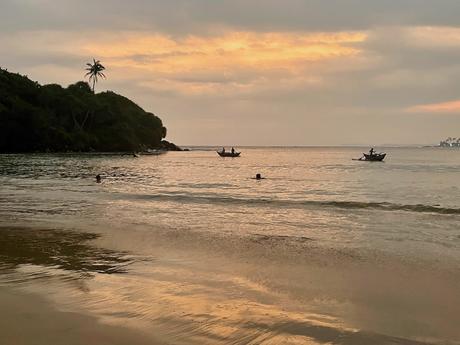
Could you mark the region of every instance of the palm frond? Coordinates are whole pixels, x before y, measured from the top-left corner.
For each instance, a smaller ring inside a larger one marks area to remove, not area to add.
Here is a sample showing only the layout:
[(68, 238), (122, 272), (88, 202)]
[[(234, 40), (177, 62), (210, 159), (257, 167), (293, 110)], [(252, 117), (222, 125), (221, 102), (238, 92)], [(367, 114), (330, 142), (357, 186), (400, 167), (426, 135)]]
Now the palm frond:
[(90, 84), (92, 81), (93, 85), (93, 90), (94, 92), (94, 87), (97, 82), (98, 82), (99, 78), (103, 78), (106, 79), (106, 75), (101, 72), (106, 69), (100, 62), (100, 60), (95, 60), (97, 59), (93, 58), (93, 63), (86, 63), (87, 68), (84, 69), (88, 72), (85, 75), (85, 77), (88, 77)]

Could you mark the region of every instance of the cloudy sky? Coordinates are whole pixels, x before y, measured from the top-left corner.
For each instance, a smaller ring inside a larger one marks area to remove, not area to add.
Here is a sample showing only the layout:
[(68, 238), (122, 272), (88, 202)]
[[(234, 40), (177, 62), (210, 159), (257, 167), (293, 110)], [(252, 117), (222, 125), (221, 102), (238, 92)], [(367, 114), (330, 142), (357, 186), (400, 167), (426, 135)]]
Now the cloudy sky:
[(182, 145), (252, 145), (431, 144), (449, 136), (460, 136), (460, 0), (452, 0), (187, 0), (0, 0), (0, 66), (16, 71), (42, 83), (59, 83), (67, 85), (83, 78), (85, 63), (96, 57), (107, 67), (108, 78), (98, 85), (98, 91), (111, 90), (131, 98), (144, 108), (160, 116), (168, 128), (168, 138)]

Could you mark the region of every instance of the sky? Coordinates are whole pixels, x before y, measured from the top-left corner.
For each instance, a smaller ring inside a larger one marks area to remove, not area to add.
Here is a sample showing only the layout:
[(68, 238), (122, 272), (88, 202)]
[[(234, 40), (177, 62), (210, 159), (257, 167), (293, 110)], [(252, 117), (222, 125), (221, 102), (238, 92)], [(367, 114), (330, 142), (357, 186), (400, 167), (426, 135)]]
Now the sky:
[(97, 85), (96, 92), (111, 90), (129, 97), (146, 110), (158, 114), (168, 129), (168, 139), (180, 145), (377, 145), (434, 144), (449, 136), (460, 137), (460, 1), (455, 0), (191, 0), (0, 0), (0, 66), (25, 75), (44, 84), (53, 83), (68, 85), (84, 78), (85, 64), (95, 58), (107, 67), (107, 78)]

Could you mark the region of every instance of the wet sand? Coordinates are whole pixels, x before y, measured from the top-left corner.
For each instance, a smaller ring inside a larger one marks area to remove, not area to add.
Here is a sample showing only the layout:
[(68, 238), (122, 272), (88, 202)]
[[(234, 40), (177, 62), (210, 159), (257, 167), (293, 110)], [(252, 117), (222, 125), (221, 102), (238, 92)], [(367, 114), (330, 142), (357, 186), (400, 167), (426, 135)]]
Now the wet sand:
[[(80, 313), (64, 312), (54, 309), (50, 303), (36, 295), (23, 293), (0, 287), (0, 308), (6, 317), (0, 318), (0, 343), (12, 345), (44, 345), (55, 344), (78, 345), (96, 344), (101, 345), (150, 345), (175, 343), (170, 338), (180, 337), (180, 334), (174, 335), (169, 334), (169, 341), (155, 339), (151, 334), (147, 335), (140, 331), (119, 326), (112, 326), (100, 323), (97, 318)], [(289, 322), (270, 324), (264, 322), (248, 324), (247, 327), (253, 329), (254, 336), (241, 338), (237, 342), (243, 344), (256, 343), (279, 344), (319, 344), (356, 345), (381, 344), (392, 345), (400, 344), (411, 345), (422, 345), (423, 343), (363, 332), (345, 332), (332, 328), (293, 321)], [(177, 343), (187, 343), (182, 340)]]
[(3, 315), (0, 319), (0, 344), (17, 345), (48, 345), (52, 344), (83, 345), (93, 344), (102, 345), (124, 345), (129, 344), (150, 345), (163, 344), (152, 337), (143, 335), (141, 331), (117, 326), (111, 326), (100, 323), (96, 317), (74, 312), (63, 312), (55, 309), (51, 303), (37, 295), (20, 292), (12, 289), (0, 288), (0, 309)]
[(203, 234), (180, 234), (157, 229), (155, 235), (143, 228), (122, 229), (97, 227), (100, 232), (64, 229), (1, 227), (0, 232), (0, 309), (8, 316), (0, 320), (0, 343), (25, 345), (50, 344), (333, 344), (341, 345), (362, 344), (456, 344), (458, 333), (454, 320), (459, 311), (458, 277), (438, 263), (431, 268), (422, 262), (405, 262), (397, 258), (363, 252), (318, 247), (310, 239), (260, 236), (225, 239)]

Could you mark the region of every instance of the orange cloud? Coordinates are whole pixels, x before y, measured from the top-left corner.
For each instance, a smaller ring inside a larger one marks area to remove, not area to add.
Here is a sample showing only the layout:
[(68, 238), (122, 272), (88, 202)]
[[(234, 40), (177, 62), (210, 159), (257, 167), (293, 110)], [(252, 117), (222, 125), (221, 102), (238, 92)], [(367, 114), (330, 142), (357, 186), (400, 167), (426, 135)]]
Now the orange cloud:
[(142, 75), (145, 81), (144, 86), (159, 90), (173, 90), (181, 93), (197, 95), (213, 93), (233, 93), (238, 92), (247, 93), (254, 89), (262, 90), (266, 85), (281, 86), (287, 83), (316, 83), (321, 81), (318, 75), (321, 63), (355, 57), (362, 52), (358, 45), (367, 39), (367, 34), (362, 32), (310, 33), (278, 33), (230, 32), (215, 36), (196, 36), (176, 37), (158, 34), (133, 32), (135, 33), (108, 34), (97, 40), (84, 42), (81, 49), (87, 56), (96, 56), (113, 69), (118, 69), (131, 76)]
[(460, 111), (460, 100), (456, 100), (454, 101), (431, 104), (413, 106), (405, 110), (408, 112), (413, 113), (459, 113)]
[(355, 55), (359, 53), (359, 49), (352, 45), (366, 40), (366, 34), (357, 32), (307, 34), (277, 33), (232, 32), (219, 36), (208, 37), (200, 36), (190, 36), (183, 38), (175, 38), (158, 34), (136, 33), (127, 33), (99, 40), (95, 43), (85, 44), (83, 48), (90, 54), (95, 55), (118, 66), (132, 66), (161, 73), (171, 74), (189, 71), (207, 71), (211, 70), (230, 71), (241, 68), (249, 68), (259, 70), (281, 69), (295, 71), (299, 64), (315, 62), (345, 56)]
[[(364, 55), (360, 44), (367, 39), (369, 33), (356, 31), (327, 33), (281, 32), (264, 33), (256, 32), (226, 32), (213, 35), (204, 35), (174, 36), (151, 32), (73, 32), (36, 31), (19, 33), (2, 41), (2, 46), (11, 51), (16, 51), (26, 56), (46, 48), (47, 53), (57, 56), (70, 56), (81, 59), (82, 63), (93, 57), (101, 60), (110, 76), (109, 81), (120, 82), (130, 80), (138, 86), (160, 92), (176, 92), (189, 95), (218, 94), (246, 94), (267, 89), (287, 89), (308, 84), (319, 84), (324, 82), (322, 71), (349, 69), (363, 64), (361, 59)], [(36, 67), (35, 75), (58, 76), (66, 75), (70, 81), (80, 77), (81, 72), (71, 68), (65, 73), (53, 69), (53, 65), (46, 66), (42, 65)]]

